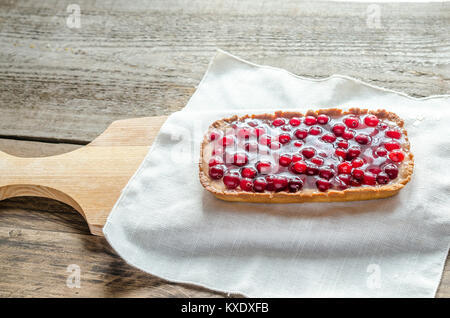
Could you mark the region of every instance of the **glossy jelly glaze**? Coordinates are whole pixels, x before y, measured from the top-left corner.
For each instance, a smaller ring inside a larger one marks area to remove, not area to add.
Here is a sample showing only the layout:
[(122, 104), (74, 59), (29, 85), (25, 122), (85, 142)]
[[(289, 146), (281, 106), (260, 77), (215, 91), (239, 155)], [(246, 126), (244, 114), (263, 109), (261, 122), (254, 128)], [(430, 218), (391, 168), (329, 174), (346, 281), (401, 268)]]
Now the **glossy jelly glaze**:
[(401, 128), (391, 121), (379, 118), (374, 114), (333, 116), (322, 114), (295, 117), (278, 117), (271, 119), (248, 118), (232, 121), (223, 127), (210, 130), (207, 137), (208, 141), (207, 154), (209, 177), (216, 182), (221, 182), (223, 189), (253, 192), (270, 192), (327, 191), (331, 189), (340, 190), (357, 187), (386, 185), (394, 181), (398, 176), (400, 167), (405, 159), (405, 151), (409, 146)]

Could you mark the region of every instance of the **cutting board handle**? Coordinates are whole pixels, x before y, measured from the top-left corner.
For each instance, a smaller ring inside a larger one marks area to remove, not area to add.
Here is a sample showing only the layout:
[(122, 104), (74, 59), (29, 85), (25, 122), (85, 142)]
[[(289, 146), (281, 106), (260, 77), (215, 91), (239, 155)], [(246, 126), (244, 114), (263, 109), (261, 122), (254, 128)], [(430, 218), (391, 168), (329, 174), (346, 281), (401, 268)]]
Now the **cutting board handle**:
[(113, 122), (104, 132), (88, 145), (71, 152), (55, 156), (39, 158), (19, 158), (0, 151), (0, 200), (16, 197), (25, 196), (44, 197), (60, 201), (72, 207), (84, 217), (92, 234), (97, 235), (102, 235), (102, 229), (111, 210), (125, 185), (137, 169), (147, 153), (160, 128), (167, 118), (165, 115), (158, 117), (149, 117), (121, 120)]

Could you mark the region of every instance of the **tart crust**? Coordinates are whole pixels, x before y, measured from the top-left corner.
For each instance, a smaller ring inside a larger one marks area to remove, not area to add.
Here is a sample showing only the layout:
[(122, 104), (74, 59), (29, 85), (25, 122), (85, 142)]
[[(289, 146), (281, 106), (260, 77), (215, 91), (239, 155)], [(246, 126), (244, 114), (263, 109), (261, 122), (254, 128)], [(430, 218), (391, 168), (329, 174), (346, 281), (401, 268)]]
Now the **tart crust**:
[[(389, 197), (398, 193), (410, 180), (413, 172), (414, 164), (414, 160), (413, 155), (410, 151), (410, 146), (404, 124), (403, 120), (395, 113), (384, 110), (378, 110), (374, 111), (366, 109), (352, 108), (348, 110), (344, 110), (336, 108), (329, 109), (309, 110), (305, 113), (295, 112), (288, 112), (278, 111), (272, 114), (246, 115), (240, 118), (236, 115), (229, 118), (218, 120), (212, 123), (204, 137), (200, 150), (199, 175), (200, 181), (203, 187), (220, 199), (228, 201), (234, 201), (264, 203), (289, 203), (322, 202), (352, 201), (378, 199)], [(232, 122), (238, 120), (244, 120), (248, 118), (257, 119), (265, 119), (272, 120), (278, 117), (290, 118), (295, 117), (301, 117), (309, 115), (318, 115), (323, 114), (331, 116), (342, 116), (350, 114), (358, 115), (373, 114), (379, 118), (390, 121), (396, 124), (401, 130), (405, 139), (403, 150), (405, 153), (405, 158), (399, 169), (399, 176), (388, 184), (380, 186), (367, 186), (350, 188), (343, 190), (329, 190), (326, 192), (322, 192), (315, 190), (303, 190), (295, 193), (285, 192), (271, 192), (267, 191), (259, 193), (253, 192), (248, 192), (234, 189), (230, 190), (218, 187), (214, 184), (208, 174), (208, 161), (211, 156), (205, 156), (205, 149), (209, 143), (208, 137), (210, 130), (224, 128)]]

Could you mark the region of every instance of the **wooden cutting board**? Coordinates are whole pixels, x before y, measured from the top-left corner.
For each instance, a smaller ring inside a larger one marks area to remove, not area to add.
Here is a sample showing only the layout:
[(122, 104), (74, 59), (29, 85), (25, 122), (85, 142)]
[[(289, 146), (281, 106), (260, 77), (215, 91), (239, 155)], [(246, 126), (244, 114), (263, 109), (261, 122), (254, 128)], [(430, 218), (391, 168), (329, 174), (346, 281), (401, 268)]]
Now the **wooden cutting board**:
[(122, 120), (113, 122), (99, 137), (86, 146), (71, 152), (55, 156), (40, 158), (19, 158), (0, 151), (0, 200), (22, 196), (33, 196), (51, 198), (70, 205), (86, 219), (91, 233), (95, 235), (103, 235), (102, 229), (111, 210), (128, 181), (135, 172), (143, 160), (161, 127), (167, 118), (165, 115), (160, 117), (150, 117)]

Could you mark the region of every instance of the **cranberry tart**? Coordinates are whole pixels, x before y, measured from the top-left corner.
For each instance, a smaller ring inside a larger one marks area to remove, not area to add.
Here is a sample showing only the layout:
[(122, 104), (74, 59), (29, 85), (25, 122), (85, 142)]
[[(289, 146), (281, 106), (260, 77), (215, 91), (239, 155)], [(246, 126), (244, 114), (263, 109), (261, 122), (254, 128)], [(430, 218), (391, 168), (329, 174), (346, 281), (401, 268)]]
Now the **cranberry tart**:
[(216, 121), (211, 125), (202, 142), (200, 164), (200, 180), (203, 186), (222, 200), (273, 203), (320, 202), (364, 200), (383, 198), (394, 195), (408, 183), (412, 174), (414, 164), (406, 131), (402, 121), (396, 114), (384, 110), (372, 111), (354, 108), (347, 111), (336, 109), (322, 109), (315, 111), (308, 111), (304, 114), (295, 112), (276, 112), (272, 114), (237, 116)]

